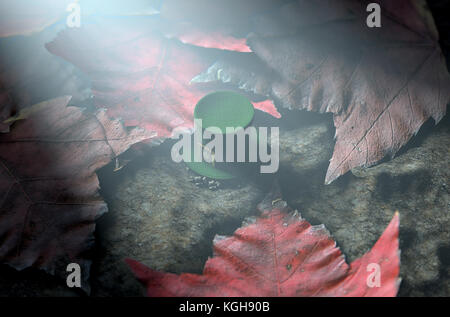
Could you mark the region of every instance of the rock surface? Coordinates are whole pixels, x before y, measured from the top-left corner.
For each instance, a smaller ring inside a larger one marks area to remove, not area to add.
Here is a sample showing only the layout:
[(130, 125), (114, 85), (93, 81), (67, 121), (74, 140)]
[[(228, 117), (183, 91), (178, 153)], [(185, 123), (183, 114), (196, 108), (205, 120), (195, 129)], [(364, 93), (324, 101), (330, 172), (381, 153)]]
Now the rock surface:
[(334, 145), (333, 136), (333, 132), (329, 124), (322, 122), (317, 124), (307, 125), (297, 129), (280, 131), (279, 139), (280, 165), (296, 173), (301, 174), (308, 173), (327, 164), (332, 154)]

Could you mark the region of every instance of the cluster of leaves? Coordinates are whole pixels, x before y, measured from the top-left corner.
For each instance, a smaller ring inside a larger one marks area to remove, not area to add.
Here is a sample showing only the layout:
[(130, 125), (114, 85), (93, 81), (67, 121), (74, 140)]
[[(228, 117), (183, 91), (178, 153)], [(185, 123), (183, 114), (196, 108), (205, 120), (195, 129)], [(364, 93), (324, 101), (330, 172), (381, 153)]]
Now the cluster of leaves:
[[(368, 28), (365, 21), (367, 15), (364, 2), (349, 0), (341, 2), (317, 1), (313, 4), (307, 1), (296, 1), (283, 4), (272, 1), (239, 1), (224, 2), (199, 0), (189, 4), (174, 0), (165, 2), (161, 10), (161, 16), (141, 21), (134, 19), (119, 24), (111, 20), (86, 26), (80, 30), (67, 30), (48, 46), (50, 51), (70, 61), (90, 74), (99, 106), (107, 106), (112, 116), (121, 116), (127, 125), (138, 125), (158, 133), (158, 137), (167, 137), (175, 127), (190, 127), (192, 123), (192, 108), (204, 92), (199, 84), (224, 82), (268, 98), (261, 109), (275, 115), (277, 111), (266, 102), (274, 101), (284, 107), (333, 113), (336, 130), (336, 144), (325, 181), (329, 183), (352, 168), (358, 166), (371, 166), (389, 154), (393, 156), (419, 129), (430, 116), (437, 122), (443, 117), (450, 98), (450, 79), (438, 42), (438, 36), (428, 12), (412, 1), (382, 1), (383, 28)], [(251, 50), (254, 54), (221, 54), (181, 44), (179, 42), (243, 52)], [(240, 41), (234, 34), (252, 34), (246, 42)], [(205, 73), (198, 75), (211, 60), (215, 61)], [(250, 23), (246, 16), (253, 16), (261, 14)], [(180, 41), (167, 40), (176, 36)]]
[[(84, 253), (91, 245), (95, 219), (107, 209), (97, 192), (98, 182), (95, 171), (117, 157), (134, 143), (160, 141), (172, 135), (174, 129), (188, 129), (192, 127), (194, 105), (205, 93), (224, 87), (248, 94), (255, 102), (255, 107), (276, 117), (280, 116), (274, 104), (283, 107), (333, 113), (336, 130), (336, 144), (325, 181), (329, 183), (353, 167), (373, 165), (388, 154), (394, 155), (430, 116), (437, 122), (443, 117), (450, 97), (450, 78), (437, 41), (438, 37), (428, 13), (413, 0), (381, 1), (383, 27), (371, 29), (365, 26), (365, 1), (331, 1), (215, 0), (165, 0), (155, 16), (147, 4), (135, 8), (125, 17), (117, 17), (117, 11), (105, 16), (83, 16), (81, 28), (66, 28), (46, 46), (48, 51), (65, 59), (83, 71), (91, 80), (95, 104), (100, 110), (94, 113), (67, 106), (68, 98), (64, 97), (48, 101), (17, 114), (22, 107), (12, 95), (10, 65), (0, 65), (0, 131), (11, 131), (0, 136), (0, 261), (20, 269), (33, 266), (56, 273), (63, 272), (62, 263), (75, 262), (90, 264)], [(25, 34), (42, 29), (61, 17), (63, 1), (46, 0), (52, 9), (43, 11), (38, 3), (31, 5), (22, 1), (7, 1), (2, 4), (2, 36)], [(340, 266), (342, 281), (353, 274), (351, 269)], [(271, 219), (285, 217), (275, 211)], [(322, 294), (320, 288), (309, 294)], [(129, 5), (144, 2), (132, 0)], [(282, 294), (295, 294), (285, 289)], [(298, 226), (308, 226), (303, 221)]]

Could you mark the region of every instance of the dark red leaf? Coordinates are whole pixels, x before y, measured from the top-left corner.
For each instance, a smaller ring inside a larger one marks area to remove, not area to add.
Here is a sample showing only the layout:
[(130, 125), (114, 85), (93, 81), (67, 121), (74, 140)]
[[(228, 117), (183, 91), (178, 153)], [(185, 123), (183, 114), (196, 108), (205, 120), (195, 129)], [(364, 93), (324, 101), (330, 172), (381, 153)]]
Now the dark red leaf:
[[(187, 43), (208, 48), (215, 48), (243, 52), (251, 52), (250, 48), (247, 46), (245, 37), (250, 30), (249, 26), (253, 17), (258, 14), (274, 8), (279, 5), (278, 1), (270, 0), (229, 0), (225, 1), (213, 0), (195, 0), (191, 1), (177, 0), (169, 0), (163, 2), (161, 6), (161, 17), (169, 22), (166, 28), (171, 37), (176, 37), (184, 43)], [(236, 36), (235, 34), (243, 34), (243, 37)]]
[[(273, 95), (288, 107), (335, 113), (334, 120), (336, 128), (336, 144), (325, 181), (329, 183), (352, 168), (358, 166), (371, 166), (388, 154), (393, 155), (415, 134), (426, 120), (431, 117), (437, 122), (444, 116), (447, 104), (450, 100), (450, 77), (438, 44), (435, 30), (421, 14), (413, 1), (380, 1), (382, 28), (370, 28), (366, 26), (366, 5), (357, 1), (348, 0), (336, 2), (330, 9), (329, 1), (317, 1), (312, 4), (307, 1), (292, 3), (283, 8), (271, 19), (261, 22), (261, 29), (269, 29), (267, 36), (257, 36), (249, 42), (255, 53), (281, 74), (283, 81), (272, 84)], [(291, 36), (294, 29), (296, 34)]]
[[(263, 212), (260, 218), (251, 221), (236, 231), (232, 237), (215, 236), (214, 245), (214, 257), (207, 261), (202, 275), (184, 273), (180, 275), (155, 271), (136, 261), (128, 259), (126, 261), (136, 276), (147, 288), (147, 296), (243, 296), (247, 297), (266, 296), (396, 296), (399, 285), (399, 258), (398, 239), (399, 217), (397, 213), (371, 251), (355, 261), (349, 266), (340, 251), (324, 226), (312, 226), (298, 215), (296, 211), (292, 212), (284, 202), (277, 202), (273, 208), (267, 201), (258, 207)], [(367, 282), (372, 276), (372, 265), (379, 265), (380, 281), (379, 287)]]
[(88, 288), (88, 282), (90, 261), (85, 253), (92, 245), (96, 218), (108, 210), (106, 204), (98, 195), (99, 183), (95, 171), (111, 161), (133, 144), (149, 137), (148, 133), (137, 129), (127, 132), (117, 120), (110, 120), (102, 110), (95, 115), (88, 114), (76, 107), (66, 106), (71, 97), (61, 97), (34, 106), (26, 119), (15, 122), (10, 132), (0, 136), (0, 263), (6, 263), (19, 270), (32, 266), (60, 276), (66, 276), (66, 266), (74, 261), (82, 266), (84, 280), (83, 287)]
[(230, 35), (231, 32), (225, 30), (206, 32), (204, 28), (195, 27), (191, 24), (180, 23), (173, 26), (166, 27), (164, 34), (169, 38), (176, 38), (183, 43), (208, 48), (213, 48), (241, 52), (251, 52), (251, 50), (247, 44), (247, 40), (245, 38), (241, 38)]
[(431, 117), (437, 122), (444, 116), (450, 97), (450, 78), (437, 39), (437, 33), (430, 13), (426, 11), (424, 2), (407, 0), (387, 1), (378, 1), (381, 5), (381, 28), (369, 28), (366, 24), (367, 14), (365, 1), (348, 0), (342, 1), (325, 1), (300, 1), (290, 2), (279, 9), (257, 20), (253, 30), (255, 34), (249, 40), (250, 47), (270, 68), (274, 75), (268, 77), (263, 70), (259, 74), (249, 69), (245, 72), (245, 65), (220, 67), (220, 73), (210, 75), (211, 81), (225, 77), (228, 82), (238, 83), (246, 88), (268, 96), (288, 108), (333, 113), (336, 130), (336, 143), (325, 180), (327, 184), (354, 167), (374, 165), (387, 155), (393, 156), (419, 129)]
[[(138, 126), (156, 133), (154, 138), (163, 138), (171, 136), (174, 128), (191, 128), (193, 124), (193, 110), (196, 104), (208, 91), (190, 83), (193, 77), (206, 69), (211, 60), (210, 51), (184, 45), (176, 41), (166, 39), (158, 30), (158, 20), (133, 18), (119, 22), (113, 19), (103, 20), (99, 23), (84, 26), (78, 30), (71, 29), (63, 31), (57, 38), (47, 46), (52, 53), (63, 57), (78, 66), (90, 76), (97, 106), (108, 108), (109, 116), (122, 118), (126, 126)], [(270, 113), (279, 115), (272, 102), (254, 105)]]

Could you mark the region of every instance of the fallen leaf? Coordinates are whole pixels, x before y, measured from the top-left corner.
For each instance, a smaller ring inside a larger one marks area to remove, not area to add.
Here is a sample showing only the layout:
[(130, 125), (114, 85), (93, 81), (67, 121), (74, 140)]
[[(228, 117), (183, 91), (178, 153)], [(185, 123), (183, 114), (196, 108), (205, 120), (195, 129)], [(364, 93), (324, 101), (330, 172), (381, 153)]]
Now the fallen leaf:
[[(419, 129), (423, 123), (431, 117), (437, 122), (444, 116), (450, 97), (450, 77), (438, 43), (437, 33), (429, 13), (423, 8), (424, 3), (420, 1), (380, 1), (382, 28), (369, 28), (366, 24), (366, 2), (348, 0), (344, 1), (301, 1), (291, 2), (269, 14), (258, 19), (253, 29), (254, 35), (248, 41), (252, 50), (271, 69), (255, 71), (243, 65), (237, 66), (230, 63), (218, 61), (208, 69), (210, 80), (205, 73), (201, 74), (202, 82), (209, 82), (223, 78), (232, 83), (238, 83), (247, 90), (257, 91), (287, 108), (333, 113), (336, 130), (336, 143), (325, 180), (327, 184), (354, 167), (374, 165), (387, 155), (393, 156)], [(269, 71), (275, 74), (270, 77), (266, 76)]]
[(205, 32), (205, 28), (196, 27), (191, 24), (187, 24), (181, 23), (173, 25), (172, 26), (170, 21), (164, 30), (164, 34), (168, 39), (175, 38), (183, 43), (208, 48), (213, 48), (241, 52), (251, 52), (251, 50), (247, 44), (247, 40), (244, 38), (235, 37), (230, 34), (232, 32), (223, 29), (219, 31)]
[[(191, 83), (191, 79), (203, 71), (219, 53), (215, 51), (184, 45), (176, 41), (165, 38), (159, 29), (158, 20), (149, 18), (142, 19), (136, 18), (118, 21), (111, 19), (104, 19), (99, 23), (86, 24), (77, 30), (72, 29), (61, 32), (55, 40), (47, 45), (50, 52), (63, 57), (82, 69), (92, 79), (92, 89), (97, 107), (107, 107), (109, 116), (122, 118), (126, 126), (137, 126), (156, 133), (155, 139), (170, 137), (175, 128), (193, 128), (193, 111), (196, 104), (210, 89)], [(261, 106), (261, 110), (276, 114), (277, 112), (273, 103), (255, 103), (256, 107)]]
[(148, 133), (138, 129), (127, 132), (119, 121), (109, 119), (104, 111), (100, 110), (94, 115), (72, 106), (66, 106), (71, 97), (60, 97), (33, 107), (37, 111), (30, 112), (26, 119), (15, 122), (10, 132), (0, 135), (0, 261), (20, 270), (30, 267), (35, 267), (65, 278), (67, 265), (73, 262), (78, 263), (82, 270), (82, 285), (84, 289), (89, 290), (88, 282), (90, 262), (87, 252), (93, 244), (95, 224), (95, 220), (107, 210), (106, 203), (98, 196), (99, 183), (95, 171), (105, 165), (135, 143), (150, 137)]
[[(267, 199), (258, 206), (262, 214), (258, 219), (250, 219), (230, 237), (216, 236), (214, 240), (214, 257), (207, 260), (202, 275), (185, 273), (180, 275), (155, 271), (134, 260), (129, 259), (125, 260), (137, 278), (146, 286), (148, 296), (171, 296), (194, 297), (203, 296), (238, 297), (311, 296), (396, 296), (399, 285), (399, 257), (398, 240), (399, 216), (397, 212), (383, 234), (371, 250), (349, 266), (333, 240), (323, 225), (313, 226), (303, 219), (296, 211), (292, 211), (283, 201)], [(380, 285), (377, 285), (376, 273), (380, 273)]]
[(34, 113), (38, 113), (40, 112), (42, 108), (48, 108), (47, 103), (43, 102), (36, 104), (26, 108), (22, 109), (18, 114), (11, 117), (3, 121), (3, 124), (10, 124), (16, 121), (27, 119), (29, 117)]
[(236, 0), (229, 0), (225, 1), (215, 0), (195, 0), (191, 1), (177, 0), (168, 0), (161, 3), (161, 17), (168, 22), (164, 31), (167, 36), (178, 38), (181, 42), (208, 48), (215, 48), (243, 52), (252, 52), (246, 43), (246, 38), (253, 17), (260, 13), (268, 11), (280, 5), (280, 1), (268, 0), (248, 0), (244, 1)]

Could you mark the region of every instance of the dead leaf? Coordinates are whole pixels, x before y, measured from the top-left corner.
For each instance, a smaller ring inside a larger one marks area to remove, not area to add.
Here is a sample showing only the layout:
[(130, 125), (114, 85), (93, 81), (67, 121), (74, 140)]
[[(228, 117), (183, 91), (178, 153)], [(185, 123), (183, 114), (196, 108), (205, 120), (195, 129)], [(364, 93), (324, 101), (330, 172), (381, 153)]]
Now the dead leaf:
[(107, 210), (107, 206), (98, 194), (99, 184), (95, 171), (108, 163), (135, 143), (151, 136), (138, 128), (127, 132), (118, 120), (110, 120), (104, 111), (99, 111), (94, 115), (84, 112), (78, 107), (66, 106), (71, 97), (61, 97), (40, 104), (26, 119), (15, 122), (9, 133), (0, 135), (0, 261), (20, 270), (30, 267), (35, 267), (65, 278), (67, 264), (74, 262), (82, 266), (83, 287), (88, 290), (88, 282), (90, 262), (86, 252), (93, 246), (93, 234), (95, 227), (95, 220)]
[[(258, 207), (263, 214), (258, 218), (249, 220), (230, 237), (217, 236), (214, 240), (214, 256), (207, 261), (202, 275), (185, 273), (180, 275), (155, 271), (136, 261), (128, 259), (126, 261), (136, 276), (147, 288), (147, 296), (171, 296), (194, 297), (203, 296), (238, 297), (311, 296), (396, 296), (399, 285), (399, 259), (398, 240), (399, 216), (397, 212), (391, 222), (371, 251), (356, 260), (349, 266), (333, 240), (323, 225), (312, 226), (296, 212), (292, 212), (283, 201), (267, 199)], [(380, 285), (377, 282), (376, 272), (380, 273)]]
[(208, 48), (213, 48), (241, 52), (251, 52), (251, 49), (248, 47), (246, 39), (237, 37), (231, 35), (232, 32), (227, 30), (222, 29), (218, 31), (205, 32), (204, 28), (197, 27), (191, 24), (187, 24), (181, 23), (172, 25), (170, 20), (164, 30), (164, 34), (168, 39), (175, 38), (183, 43)]
[[(79, 67), (88, 74), (92, 81), (92, 88), (97, 106), (107, 108), (109, 116), (122, 118), (126, 126), (138, 126), (157, 133), (155, 139), (170, 137), (174, 128), (193, 128), (193, 110), (196, 104), (211, 89), (190, 83), (192, 78), (203, 71), (219, 53), (214, 50), (208, 50), (185, 45), (165, 38), (159, 29), (158, 20), (135, 18), (123, 20), (118, 25), (114, 19), (102, 19), (101, 22), (84, 26), (78, 30), (65, 30), (52, 42), (47, 45), (50, 52), (63, 57)], [(273, 114), (278, 113), (272, 103), (255, 103), (256, 107)]]
[[(353, 167), (374, 165), (387, 155), (393, 156), (419, 129), (424, 122), (431, 117), (437, 122), (444, 116), (450, 97), (450, 78), (437, 39), (437, 34), (429, 16), (419, 2), (405, 0), (397, 1), (380, 1), (382, 28), (370, 28), (366, 26), (366, 2), (347, 0), (343, 1), (302, 1), (290, 2), (272, 13), (258, 19), (254, 27), (254, 35), (249, 40), (250, 47), (271, 70), (255, 70), (219, 61), (209, 69), (212, 78), (220, 72), (227, 80), (267, 96), (286, 108), (333, 113), (336, 130), (336, 144), (324, 182), (329, 183)], [(265, 74), (270, 71), (276, 74), (270, 77)]]
[(256, 15), (273, 9), (279, 5), (281, 1), (267, 0), (248, 0), (244, 1), (236, 0), (218, 1), (220, 0), (195, 0), (191, 1), (175, 0), (168, 0), (161, 3), (161, 18), (168, 22), (164, 29), (164, 33), (170, 38), (174, 37), (178, 38), (181, 42), (198, 46), (209, 48), (215, 48), (243, 52), (251, 52), (250, 48), (247, 46), (245, 37), (247, 36), (252, 19)]

